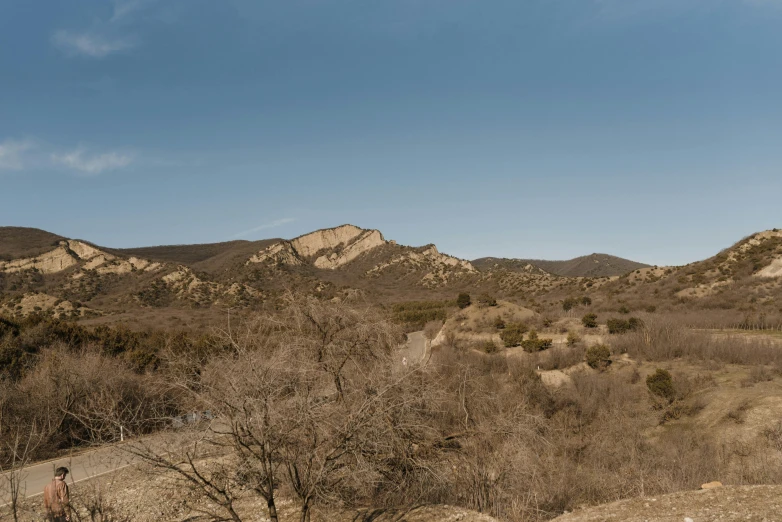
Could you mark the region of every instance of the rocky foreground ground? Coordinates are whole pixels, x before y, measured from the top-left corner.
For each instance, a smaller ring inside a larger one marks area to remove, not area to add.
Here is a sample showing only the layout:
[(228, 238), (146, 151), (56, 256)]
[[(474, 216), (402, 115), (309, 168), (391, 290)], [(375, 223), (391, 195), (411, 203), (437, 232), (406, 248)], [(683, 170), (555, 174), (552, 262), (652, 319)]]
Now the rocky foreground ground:
[[(71, 520), (75, 522), (89, 521), (112, 522), (167, 522), (171, 521), (206, 522), (218, 519), (219, 512), (211, 506), (195, 491), (169, 472), (157, 472), (143, 466), (129, 466), (112, 473), (70, 484), (72, 503), (77, 510)], [(313, 509), (311, 522), (499, 522), (492, 517), (456, 507), (439, 505), (435, 506), (414, 506), (401, 510), (390, 510), (374, 508), (358, 509), (324, 509), (319, 506)], [(269, 522), (265, 502), (256, 496), (241, 495), (235, 507), (244, 522)], [(37, 495), (22, 501), (18, 514), (18, 522), (35, 522), (46, 519), (41, 496)], [(281, 522), (298, 521), (300, 516), (297, 503), (281, 494), (276, 503)], [(0, 521), (13, 520), (13, 516), (7, 505), (0, 508)], [(0, 484), (0, 506), (7, 500)]]
[(772, 522), (782, 520), (782, 486), (728, 486), (704, 490), (680, 492), (666, 495), (625, 500), (581, 510), (558, 517), (554, 522), (596, 522), (601, 521), (644, 522), (660, 521), (701, 522), (719, 521), (724, 522), (742, 521), (751, 522)]

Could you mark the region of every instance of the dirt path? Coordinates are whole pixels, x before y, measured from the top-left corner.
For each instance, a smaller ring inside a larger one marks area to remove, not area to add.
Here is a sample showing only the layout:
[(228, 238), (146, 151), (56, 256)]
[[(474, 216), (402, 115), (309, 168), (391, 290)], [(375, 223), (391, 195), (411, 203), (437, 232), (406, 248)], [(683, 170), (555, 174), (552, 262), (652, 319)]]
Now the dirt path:
[(421, 363), (425, 358), (427, 351), (427, 342), (425, 337), (423, 331), (418, 331), (407, 334), (407, 344), (399, 350), (397, 357), (399, 361), (403, 366), (407, 366), (412, 363)]
[(754, 522), (770, 522), (782, 519), (782, 486), (729, 486), (706, 490), (679, 492), (667, 495), (630, 499), (576, 511), (556, 518), (554, 522), (602, 522), (606, 521), (639, 522), (655, 521), (704, 522), (718, 521), (723, 522), (743, 521)]

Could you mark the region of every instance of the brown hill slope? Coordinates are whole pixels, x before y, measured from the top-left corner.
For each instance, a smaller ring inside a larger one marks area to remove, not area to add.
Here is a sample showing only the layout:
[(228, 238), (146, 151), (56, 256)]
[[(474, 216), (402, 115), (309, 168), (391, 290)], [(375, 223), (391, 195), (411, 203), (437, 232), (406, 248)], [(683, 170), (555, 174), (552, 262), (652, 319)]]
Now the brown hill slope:
[(494, 258), (490, 257), (474, 260), (472, 264), (481, 269), (502, 268), (514, 271), (528, 271), (530, 265), (541, 269), (549, 273), (566, 277), (590, 277), (619, 276), (640, 268), (650, 267), (649, 265), (605, 254), (595, 253), (564, 261), (554, 261), (546, 260)]
[(782, 300), (782, 230), (770, 230), (753, 234), (708, 259), (679, 267), (653, 267), (638, 269), (604, 285), (601, 290), (607, 300), (616, 303), (622, 303), (632, 310), (639, 309), (652, 305), (669, 310), (695, 312), (710, 316), (732, 316), (734, 321), (744, 320), (757, 325), (764, 323), (778, 325), (782, 322), (782, 311), (779, 304)]
[(439, 252), (435, 246), (409, 247), (385, 239), (379, 231), (347, 225), (312, 232), (290, 240), (238, 241), (201, 245), (181, 245), (108, 250), (84, 241), (67, 239), (40, 230), (11, 227), (0, 228), (0, 307), (12, 314), (47, 313), (53, 305), (70, 315), (100, 314), (106, 317), (118, 314), (164, 315), (153, 310), (176, 309), (187, 315), (192, 311), (256, 306), (277, 298), (284, 289), (293, 288), (330, 298), (344, 291), (362, 290), (370, 299), (385, 302), (454, 298), (457, 292), (488, 293), (496, 297), (521, 299), (531, 306), (537, 301), (543, 310), (560, 313), (564, 298), (591, 295), (597, 313), (658, 309), (662, 311), (688, 312), (709, 309), (734, 322), (751, 315), (756, 321), (782, 320), (778, 303), (782, 301), (782, 232), (773, 230), (754, 234), (707, 260), (680, 267), (643, 267), (621, 276), (555, 276), (547, 270), (571, 274), (605, 274), (641, 264), (605, 255), (587, 256), (566, 262), (540, 262), (538, 267), (526, 260), (483, 258), (473, 263)]
[(231, 265), (238, 259), (244, 261), (258, 251), (282, 239), (270, 239), (257, 241), (247, 241), (241, 240), (226, 242), (206, 244), (172, 245), (116, 249), (109, 250), (120, 255), (141, 257), (155, 261), (186, 265), (194, 269), (209, 272), (217, 272)]
[(63, 237), (35, 228), (5, 226), (0, 228), (0, 260), (9, 260), (27, 257), (34, 257), (54, 248)]
[(452, 294), (481, 281), (481, 275), (470, 263), (439, 252), (434, 245), (407, 247), (385, 240), (379, 231), (344, 225), (336, 228), (319, 230), (290, 240), (237, 241), (202, 245), (181, 245), (119, 249), (110, 249), (29, 229), (8, 230), (6, 244), (0, 248), (10, 259), (0, 261), (0, 306), (5, 313), (17, 316), (40, 313), (71, 317), (96, 316), (148, 316), (144, 309), (198, 310), (253, 307), (275, 298), (283, 289), (294, 288), (330, 297), (348, 289), (359, 289), (380, 300), (403, 300)]

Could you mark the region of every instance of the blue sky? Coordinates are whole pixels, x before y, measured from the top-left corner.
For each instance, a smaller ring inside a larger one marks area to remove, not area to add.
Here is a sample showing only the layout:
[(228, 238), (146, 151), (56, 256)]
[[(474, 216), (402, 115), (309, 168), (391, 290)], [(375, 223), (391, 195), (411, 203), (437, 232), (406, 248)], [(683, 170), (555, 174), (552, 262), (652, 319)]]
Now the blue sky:
[(442, 251), (467, 258), (493, 256), (562, 259), (593, 252), (605, 252), (655, 264), (680, 264), (708, 257), (747, 234), (782, 224), (782, 0), (68, 0), (1, 0), (0, 5), (0, 224), (37, 227), (113, 247), (287, 237), (344, 223), (380, 229), (386, 237), (412, 246), (435, 242)]

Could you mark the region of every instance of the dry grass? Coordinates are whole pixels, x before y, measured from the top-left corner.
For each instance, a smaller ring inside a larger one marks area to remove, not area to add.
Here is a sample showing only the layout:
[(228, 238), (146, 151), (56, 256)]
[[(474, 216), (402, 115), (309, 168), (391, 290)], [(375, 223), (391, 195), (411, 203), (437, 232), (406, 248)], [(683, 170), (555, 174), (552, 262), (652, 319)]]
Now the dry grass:
[(643, 320), (645, 326), (638, 331), (614, 337), (612, 344), (615, 350), (628, 353), (632, 358), (658, 361), (675, 359), (684, 357), (689, 359), (750, 366), (764, 365), (776, 367), (782, 366), (782, 346), (777, 342), (767, 339), (742, 335), (724, 335), (716, 336), (708, 332), (692, 330), (664, 318), (646, 316)]
[[(434, 350), (427, 364), (388, 389), (394, 408), (383, 406), (385, 415), (368, 415), (362, 440), (336, 469), (338, 481), (325, 484), (313, 501), (315, 511), (336, 505), (391, 510), (415, 504), (450, 504), (485, 512), (509, 522), (543, 521), (584, 504), (597, 504), (640, 495), (656, 495), (696, 487), (712, 479), (735, 484), (782, 483), (782, 447), (779, 426), (771, 421), (779, 406), (768, 397), (782, 400), (775, 371), (782, 358), (778, 345), (756, 337), (721, 337), (689, 329), (658, 316), (644, 316), (644, 329), (608, 338), (615, 362), (601, 372), (584, 367), (584, 345), (578, 342), (519, 357), (465, 350), (455, 338)], [(314, 305), (298, 315), (269, 317), (277, 326), (261, 337), (246, 329), (238, 354), (209, 355), (195, 365), (171, 367), (168, 376), (191, 377), (200, 397), (212, 378), (226, 385), (222, 404), (246, 399), (259, 382), (250, 375), (272, 360), (261, 351), (270, 338), (292, 329), (297, 336), (284, 338), (286, 349), (308, 348), (288, 360), (286, 351), (275, 352), (277, 367), (303, 369), (308, 356), (317, 353), (322, 340), (315, 326), (305, 328), (307, 314), (315, 314), (318, 324), (336, 328), (337, 348), (353, 350), (355, 339), (377, 345), (372, 336), (380, 320), (376, 315), (356, 315), (342, 304)], [(306, 425), (330, 433), (344, 406), (361, 406), (347, 395), (343, 402), (318, 402), (338, 392), (327, 372), (338, 369), (342, 385), (352, 387), (355, 398), (374, 397), (379, 384), (399, 373), (375, 371), (374, 363), (332, 364), (327, 357), (323, 377), (313, 384), (314, 367), (278, 389), (290, 402), (277, 402), (282, 411), (307, 419)], [(109, 384), (122, 369), (118, 362), (78, 355), (58, 366), (65, 382), (97, 383), (103, 397), (112, 397), (100, 376)], [(51, 360), (31, 374), (28, 385), (14, 394), (14, 404), (0, 401), (4, 419), (10, 419), (29, 390), (32, 410), (43, 400), (56, 404), (40, 383), (53, 377)], [(675, 393), (673, 399), (660, 404), (651, 398), (644, 378), (660, 366), (671, 371)], [(535, 372), (568, 369), (568, 382), (556, 388), (546, 386)], [(129, 391), (153, 376), (139, 376), (116, 382)], [(294, 484), (281, 475), (280, 491), (295, 492)], [(282, 436), (289, 437), (284, 416), (280, 417)], [(91, 411), (105, 409), (112, 404), (94, 403)], [(104, 425), (89, 425), (97, 437)], [(317, 414), (328, 404), (328, 417)], [(303, 436), (288, 443), (311, 440)], [(84, 417), (84, 408), (73, 412)]]

